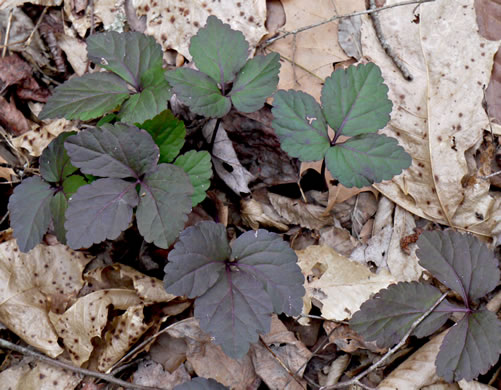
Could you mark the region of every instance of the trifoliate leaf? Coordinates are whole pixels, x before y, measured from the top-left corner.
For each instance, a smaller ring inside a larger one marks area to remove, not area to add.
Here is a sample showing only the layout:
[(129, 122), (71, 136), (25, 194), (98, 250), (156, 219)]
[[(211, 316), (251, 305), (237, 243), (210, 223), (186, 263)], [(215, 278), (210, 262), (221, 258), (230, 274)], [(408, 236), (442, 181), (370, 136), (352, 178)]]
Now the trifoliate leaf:
[(181, 384), (174, 387), (174, 390), (227, 390), (227, 388), (218, 382), (213, 379), (208, 379), (200, 377), (196, 377), (187, 382)]
[(230, 257), (231, 251), (228, 243), (225, 225), (208, 222), (202, 222), (194, 226), (189, 227), (180, 234), (179, 239), (174, 248), (169, 254), (169, 262), (164, 269), (165, 273), (164, 283), (167, 292), (177, 295), (193, 298), (203, 295), (208, 289), (214, 285), (225, 270), (225, 263)]
[(162, 66), (162, 51), (160, 46), (153, 37), (136, 32), (120, 33), (113, 31), (91, 35), (87, 40), (87, 47), (89, 59), (100, 66), (117, 74), (139, 91), (141, 84), (141, 79), (145, 72), (149, 69)]
[(299, 315), (303, 307), (302, 298), (305, 294), (304, 283), (304, 277), (297, 263), (297, 256), (287, 243), (277, 234), (260, 229), (256, 231), (248, 231), (236, 239), (232, 246), (232, 258), (237, 262), (240, 272), (248, 272), (262, 282), (266, 291), (271, 298), (274, 312), (279, 314), (284, 313), (291, 316)]
[(280, 56), (276, 53), (272, 53), (265, 56), (259, 55), (249, 60), (238, 74), (233, 86), (230, 94), (232, 102), (236, 109), (242, 112), (250, 113), (258, 110), (264, 105), (266, 98), (273, 94), (275, 91), (279, 80), (278, 75), (280, 67)]
[(229, 272), (225, 275), (221, 276), (217, 283), (203, 295), (196, 300), (194, 315), (199, 319), (201, 329), (211, 334), (214, 343), (219, 344), (227, 355), (235, 359), (240, 359), (247, 353), (251, 344), (258, 341), (258, 335), (268, 333), (271, 325), (271, 315), (274, 310), (269, 296), (263, 288), (263, 283), (248, 272)]
[(289, 90), (289, 91), (280, 90), (275, 94), (272, 112), (274, 117), (272, 125), (280, 140), (282, 149), (288, 153), (291, 157), (297, 157), (302, 161), (315, 161), (323, 159), (327, 150), (330, 146), (330, 141), (328, 135), (326, 122), (319, 104), (315, 100), (312, 96), (300, 91)]
[(200, 71), (208, 75), (217, 83), (221, 85), (233, 81), (236, 75), (246, 62), (248, 55), (249, 46), (242, 32), (233, 30), (228, 24), (223, 24), (216, 16), (209, 16), (206, 26), (200, 29), (196, 35), (191, 38), (189, 50), (195, 64)]
[(138, 177), (154, 168), (159, 156), (158, 148), (149, 134), (145, 131), (129, 125), (118, 123), (114, 125), (106, 124), (101, 127), (82, 131), (66, 140), (65, 147), (73, 165), (80, 168), (82, 172), (99, 176), (116, 177), (114, 178)]
[(410, 166), (411, 162), (411, 158), (399, 144), (396, 139), (379, 134), (363, 134), (349, 139), (345, 142), (334, 146), (328, 149), (325, 158), (326, 165), (333, 177), (337, 179), (343, 185), (348, 188), (355, 187), (360, 188), (380, 182), (384, 180), (388, 180)]
[(231, 107), (231, 103), (230, 98), (222, 95), (215, 81), (205, 74), (195, 70), (186, 68), (182, 68), (167, 72), (166, 78), (172, 87), (172, 91), (183, 103), (189, 107), (191, 111), (200, 115), (208, 117), (222, 117), (230, 111)]
[(499, 282), (500, 276), (498, 262), (493, 253), (487, 246), (471, 235), (467, 235), (449, 230), (450, 231), (429, 231), (421, 234), (417, 243), (419, 248), (417, 252), (420, 265), (427, 269), (436, 278), (446, 286), (460, 294), (466, 304), (472, 301), (484, 296), (495, 288)]
[(74, 249), (87, 248), (106, 239), (115, 240), (130, 224), (134, 207), (138, 205), (138, 197), (134, 183), (114, 178), (110, 179), (106, 178), (98, 180), (88, 185), (83, 186), (71, 197), (66, 213), (66, 220), (65, 227), (67, 232), (66, 236), (68, 245)]
[(486, 373), (492, 365), (497, 362), (501, 351), (501, 323), (495, 313), (485, 310), (468, 314), (450, 329), (444, 339), (436, 360), (437, 374), (448, 382), (456, 382), (462, 379), (469, 381), (475, 379), (478, 375)]
[(153, 117), (163, 111), (167, 108), (167, 102), (171, 95), (167, 82), (163, 85), (150, 87), (144, 89), (139, 93), (132, 95), (122, 106), (118, 116), (119, 116), (120, 121), (132, 124), (141, 123)]
[(51, 211), (54, 228), (54, 232), (59, 242), (66, 245), (66, 231), (64, 226), (65, 220), (65, 214), (68, 205), (68, 201), (64, 193), (60, 191), (53, 196), (50, 203), (50, 207)]
[[(405, 334), (416, 320), (434, 304), (442, 294), (439, 289), (432, 286), (414, 282), (404, 282), (392, 285), (378, 293), (373, 298), (363, 303), (359, 311), (354, 314), (350, 322), (351, 327), (368, 341), (376, 341), (379, 347), (389, 347), (397, 343)], [(413, 333), (418, 337), (424, 337), (431, 334), (443, 325), (453, 311), (458, 308), (443, 300), (437, 308), (420, 323)]]
[(149, 120), (139, 125), (139, 128), (146, 130), (152, 137), (157, 146), (159, 147), (160, 153), (159, 163), (171, 163), (179, 153), (183, 145), (186, 134), (185, 126), (183, 121), (177, 119), (170, 110), (166, 110)]
[(73, 175), (66, 178), (63, 182), (63, 191), (64, 193), (66, 198), (68, 199), (82, 186), (89, 183), (85, 180), (85, 178), (79, 175)]
[(127, 84), (119, 77), (113, 74), (105, 72), (97, 72), (99, 73), (86, 74), (81, 77), (76, 77), (67, 81), (63, 84), (57, 87), (39, 115), (40, 119), (54, 118), (63, 117), (67, 119), (79, 119), (85, 121), (99, 117), (115, 108), (124, 102), (129, 96), (129, 92)]
[(45, 180), (49, 182), (58, 182), (62, 181), (73, 173), (78, 169), (70, 163), (70, 159), (64, 147), (65, 140), (70, 136), (76, 134), (76, 132), (65, 132), (60, 134), (45, 148), (40, 157), (39, 163), (40, 165), (40, 173)]
[(325, 81), (322, 91), (321, 100), (324, 114), (331, 128), (335, 131), (336, 135), (355, 136), (360, 134), (373, 133), (382, 128), (388, 123), (392, 109), (392, 102), (387, 98), (388, 88), (384, 83), (380, 69), (373, 63), (368, 63), (337, 70), (329, 77)]
[(204, 200), (206, 196), (206, 192), (210, 185), (210, 179), (212, 176), (212, 167), (210, 154), (206, 151), (197, 151), (191, 150), (177, 158), (174, 165), (181, 167), (188, 175), (193, 186), (194, 190), (192, 197), (192, 206), (195, 206)]
[(140, 193), (140, 201), (136, 213), (137, 224), (139, 231), (146, 241), (152, 243), (161, 248), (167, 249), (174, 241), (183, 227), (187, 219), (187, 215), (191, 210), (191, 197), (193, 189), (188, 176), (182, 169), (171, 164), (159, 164), (156, 170), (146, 176), (141, 184)]
[(54, 191), (49, 184), (36, 175), (22, 181), (22, 183), (15, 188), (13, 193), (9, 199), (8, 208), (10, 215), (10, 222), (13, 229), (13, 234), (17, 241), (19, 249), (23, 252), (28, 252), (38, 244), (42, 239), (47, 230), (51, 220), (50, 202), (54, 193)]

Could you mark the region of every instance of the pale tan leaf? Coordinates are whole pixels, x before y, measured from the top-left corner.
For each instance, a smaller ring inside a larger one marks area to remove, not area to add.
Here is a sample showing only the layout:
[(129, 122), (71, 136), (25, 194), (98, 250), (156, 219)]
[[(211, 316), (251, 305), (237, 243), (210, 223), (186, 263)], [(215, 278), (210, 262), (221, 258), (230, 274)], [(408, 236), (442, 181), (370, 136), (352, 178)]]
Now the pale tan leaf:
[(341, 350), (348, 353), (352, 353), (360, 349), (365, 349), (375, 353), (382, 354), (386, 352), (387, 350), (383, 348), (379, 348), (375, 342), (370, 342), (366, 341), (349, 327), (348, 325), (340, 324), (330, 321), (324, 321), (323, 326), (325, 331), (329, 336), (329, 342), (334, 343)]
[(7, 10), (12, 8), (21, 6), (26, 3), (30, 3), (35, 5), (46, 6), (59, 6), (62, 4), (62, 0), (5, 0), (0, 3), (0, 10), (4, 10), (3, 9)]
[[(120, 6), (117, 11), (117, 4), (121, 4), (115, 0), (98, 0), (94, 2), (92, 16), (89, 8), (88, 8), (83, 12), (73, 9), (74, 1), (64, 1), (64, 9), (65, 17), (71, 22), (73, 27), (77, 32), (81, 38), (85, 38), (87, 31), (91, 28), (92, 17), (94, 18), (94, 25), (101, 23), (108, 29), (115, 22), (120, 22), (120, 18), (123, 18), (121, 25), (115, 26), (123, 28), (123, 24), (125, 17), (125, 11)], [(117, 28), (114, 29), (116, 32)]]
[(338, 227), (328, 227), (320, 230), (320, 238), (318, 244), (323, 245), (330, 247), (342, 255), (349, 257), (352, 252), (358, 245), (357, 240), (350, 234), (348, 230)]
[(164, 371), (162, 365), (153, 361), (144, 361), (140, 363), (138, 368), (133, 377), (133, 383), (145, 386), (149, 386), (156, 387), (167, 390), (171, 390), (177, 385), (190, 381), (191, 377), (186, 370), (185, 365), (180, 365), (174, 372), (170, 373), (168, 371)]
[(467, 381), (463, 379), (459, 382), (458, 382), (460, 390), (495, 390), (495, 387), (490, 386), (476, 381)]
[(149, 352), (152, 360), (162, 365), (164, 369), (172, 373), (175, 370), (186, 360), (187, 350), (187, 345), (183, 338), (175, 338), (166, 333), (162, 333), (151, 347)]
[(282, 222), (284, 220), (275, 211), (271, 206), (263, 204), (252, 198), (248, 199), (242, 199), (240, 202), (240, 211), (243, 222), (248, 226), (255, 230), (259, 229), (259, 227), (275, 228), (281, 231), (285, 231), (290, 230), (288, 226)]
[(422, 387), (420, 390), (460, 390), (460, 388), (457, 384), (439, 383), (438, 384), (434, 384), (427, 386)]
[(322, 386), (329, 386), (338, 383), (340, 377), (341, 377), (348, 366), (351, 358), (349, 354), (345, 354), (338, 357), (331, 363), (326, 381)]
[(55, 34), (59, 47), (65, 52), (66, 58), (71, 65), (73, 69), (78, 76), (82, 76), (87, 70), (87, 65), (88, 61), (87, 54), (87, 46), (85, 42), (81, 39), (65, 34), (59, 33)]
[(338, 28), (338, 40), (340, 45), (346, 54), (350, 57), (352, 57), (359, 61), (363, 55), (361, 44), (361, 35), (360, 31), (361, 25), (361, 21), (360, 16), (354, 16), (349, 18), (344, 18), (340, 20)]

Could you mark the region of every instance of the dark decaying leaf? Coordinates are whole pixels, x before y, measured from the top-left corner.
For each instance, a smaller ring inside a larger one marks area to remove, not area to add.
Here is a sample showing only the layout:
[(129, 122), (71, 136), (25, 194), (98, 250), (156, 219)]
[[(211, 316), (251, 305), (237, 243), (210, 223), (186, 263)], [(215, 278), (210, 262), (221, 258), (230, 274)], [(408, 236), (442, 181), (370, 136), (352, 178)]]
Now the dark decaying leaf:
[[(378, 292), (375, 297), (363, 303), (359, 311), (354, 314), (350, 322), (351, 327), (368, 341), (376, 341), (379, 347), (389, 347), (397, 343), (405, 334), (416, 320), (434, 304), (441, 295), (440, 290), (432, 286), (414, 282), (402, 282), (391, 286)], [(432, 313), (425, 318), (412, 333), (418, 337), (424, 337), (431, 334), (443, 325), (453, 311), (458, 308), (444, 300)]]
[(34, 176), (24, 180), (21, 184), (17, 186), (9, 199), (8, 208), (10, 215), (10, 222), (13, 229), (13, 234), (17, 241), (19, 249), (23, 252), (27, 252), (36, 246), (42, 239), (47, 230), (51, 220), (50, 202), (54, 193), (50, 185), (37, 176)]
[(242, 112), (250, 113), (258, 110), (264, 105), (266, 98), (275, 92), (278, 82), (278, 74), (280, 69), (279, 54), (272, 53), (265, 56), (259, 55), (249, 60), (238, 74), (233, 86), (230, 94), (232, 102), (236, 109)]
[(159, 147), (160, 153), (159, 163), (169, 163), (173, 161), (179, 153), (183, 145), (186, 134), (185, 126), (183, 121), (177, 119), (170, 110), (166, 110), (151, 119), (146, 121), (139, 125), (139, 128), (146, 130), (152, 137), (157, 146)]
[(499, 282), (500, 276), (497, 259), (492, 251), (484, 244), (472, 235), (449, 231), (428, 231), (421, 234), (417, 243), (418, 247), (417, 255), (421, 266), (427, 269), (443, 284), (460, 294), (466, 304), (472, 301), (484, 296), (495, 288)]
[(172, 87), (173, 94), (175, 93), (179, 100), (189, 107), (194, 113), (208, 117), (222, 117), (230, 111), (231, 107), (231, 103), (230, 98), (222, 95), (215, 81), (205, 74), (196, 70), (185, 68), (181, 68), (166, 73), (166, 78)]
[(363, 134), (349, 139), (345, 142), (334, 146), (328, 149), (325, 158), (326, 165), (333, 177), (337, 179), (343, 185), (348, 188), (355, 187), (360, 188), (380, 182), (384, 180), (388, 180), (410, 166), (412, 159), (398, 143), (396, 139), (380, 134)]
[(192, 206), (195, 206), (204, 200), (206, 196), (206, 192), (210, 185), (210, 179), (212, 176), (212, 167), (210, 154), (206, 151), (200, 151), (190, 150), (176, 159), (174, 165), (181, 167), (188, 175), (193, 186), (194, 190), (192, 197)]
[(117, 74), (126, 81), (137, 89), (141, 86), (141, 79), (147, 70), (157, 67), (162, 66), (162, 51), (160, 46), (153, 37), (135, 32), (120, 33), (113, 31), (91, 35), (87, 40), (87, 47), (89, 59), (100, 66)]
[(204, 294), (207, 290), (215, 284), (225, 269), (225, 261), (229, 259), (231, 252), (228, 242), (226, 230), (224, 225), (210, 222), (202, 222), (194, 226), (189, 227), (180, 234), (179, 239), (174, 248), (169, 254), (169, 262), (164, 269), (165, 273), (164, 283), (168, 292), (176, 295), (194, 298)]
[(280, 90), (275, 94), (272, 111), (274, 118), (272, 125), (276, 132), (280, 140), (283, 150), (293, 157), (297, 157), (302, 161), (315, 161), (323, 159), (327, 150), (330, 146), (330, 141), (328, 135), (326, 122), (320, 106), (312, 96), (300, 91), (289, 90), (289, 91)]
[(67, 119), (72, 119), (89, 120), (99, 117), (115, 108), (124, 102), (129, 96), (129, 92), (127, 84), (117, 75), (105, 72), (99, 72), (86, 74), (81, 77), (76, 77), (55, 88), (53, 96), (48, 101), (39, 115), (40, 119), (54, 118), (63, 117)]
[(226, 390), (228, 388), (213, 379), (208, 379), (200, 377), (197, 377), (192, 379), (188, 382), (175, 386), (173, 390)]
[(387, 98), (388, 88), (384, 83), (380, 69), (373, 63), (369, 63), (338, 70), (325, 80), (322, 90), (321, 100), (324, 114), (331, 128), (336, 132), (336, 136), (342, 135), (353, 136), (369, 133), (373, 133), (382, 128), (388, 123), (392, 109), (392, 102)]
[(167, 249), (175, 240), (187, 220), (187, 216), (191, 209), (191, 197), (193, 190), (189, 177), (182, 169), (171, 164), (160, 164), (155, 171), (147, 175), (141, 183), (140, 194), (140, 201), (136, 213), (137, 224), (139, 231), (146, 241), (152, 243), (161, 248)]
[(159, 156), (158, 148), (149, 134), (145, 131), (129, 125), (118, 123), (114, 125), (106, 124), (99, 128), (82, 131), (76, 135), (69, 137), (64, 144), (73, 164), (80, 168), (82, 172), (93, 175), (120, 178), (133, 177), (137, 178), (153, 168), (158, 160)]
[(468, 314), (453, 327), (449, 331), (445, 337), (436, 360), (437, 374), (448, 382), (455, 382), (464, 379), (468, 381), (475, 379), (478, 375), (486, 373), (491, 366), (497, 362), (501, 351), (501, 323), (495, 313), (485, 310), (480, 311)]
[(128, 227), (132, 219), (133, 209), (138, 203), (138, 196), (135, 188), (137, 184), (114, 178), (98, 179), (90, 184), (79, 188), (70, 200), (66, 214), (66, 220), (65, 227), (67, 232), (66, 236), (68, 245), (74, 249), (87, 248), (106, 239), (116, 239), (120, 233)]
[(66, 231), (64, 226), (65, 222), (65, 214), (68, 205), (68, 201), (64, 193), (60, 191), (53, 196), (50, 202), (50, 207), (54, 228), (54, 232), (59, 242), (66, 245)]
[(216, 16), (209, 16), (206, 26), (200, 29), (196, 35), (191, 38), (189, 50), (195, 64), (200, 71), (208, 75), (217, 83), (221, 85), (233, 81), (237, 73), (244, 65), (247, 59), (249, 46), (242, 32), (233, 30), (228, 24), (223, 24)]
[(70, 159), (64, 147), (65, 140), (70, 136), (76, 134), (76, 132), (65, 132), (58, 135), (43, 151), (39, 160), (41, 176), (48, 182), (61, 182), (77, 170), (77, 168), (71, 164)]

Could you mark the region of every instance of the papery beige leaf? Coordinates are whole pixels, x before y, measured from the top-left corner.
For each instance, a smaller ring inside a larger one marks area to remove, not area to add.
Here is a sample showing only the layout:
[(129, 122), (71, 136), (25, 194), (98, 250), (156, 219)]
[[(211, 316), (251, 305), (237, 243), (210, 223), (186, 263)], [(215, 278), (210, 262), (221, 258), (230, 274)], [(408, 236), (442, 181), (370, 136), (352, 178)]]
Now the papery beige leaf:
[(360, 308), (361, 304), (367, 300), (373, 294), (392, 283), (396, 280), (389, 272), (383, 269), (376, 274), (371, 272), (366, 266), (357, 263), (339, 254), (329, 247), (312, 245), (304, 250), (297, 251), (298, 263), (306, 279), (305, 285), (307, 297), (317, 306), (321, 308), (322, 316), (326, 319), (340, 321), (351, 318), (352, 314)]
[(120, 6), (118, 10), (116, 5), (121, 3), (115, 0), (94, 0), (92, 15), (90, 10), (88, 7), (83, 13), (73, 9), (73, 1), (64, 1), (64, 9), (65, 17), (71, 22), (73, 27), (77, 32), (81, 38), (85, 38), (87, 31), (91, 28), (92, 18), (94, 18), (94, 25), (102, 23), (106, 29), (110, 28), (119, 16), (125, 18), (124, 12)]
[(427, 386), (422, 387), (420, 390), (460, 390), (460, 388), (457, 384), (439, 383), (438, 384), (434, 384)]
[(458, 383), (460, 389), (463, 390), (496, 390), (496, 388), (476, 381), (467, 381), (463, 379), (459, 382)]
[(329, 342), (335, 344), (341, 350), (350, 354), (360, 349), (365, 349), (378, 354), (386, 353), (387, 349), (378, 347), (375, 341), (370, 342), (366, 341), (348, 326), (348, 325), (336, 323), (331, 321), (323, 321), (323, 327), (329, 338)]
[(357, 240), (350, 234), (348, 230), (338, 227), (328, 227), (320, 230), (320, 234), (319, 245), (324, 245), (330, 247), (342, 255), (349, 257), (352, 252), (358, 245)]
[[(260, 343), (253, 344), (251, 347), (251, 357), (256, 373), (266, 384), (272, 390), (285, 390), (302, 389), (306, 388), (306, 381), (301, 379), (306, 365), (312, 354), (285, 326), (276, 315), (273, 315), (271, 325), (270, 333), (261, 336), (264, 343), (275, 353), (276, 357), (266, 348)], [(277, 360), (277, 356), (289, 370), (289, 373)], [(294, 373), (298, 379), (299, 383), (291, 377), (290, 373)]]
[(282, 222), (283, 220), (270, 205), (266, 205), (261, 203), (256, 200), (251, 198), (252, 199), (242, 199), (240, 203), (240, 212), (243, 222), (248, 226), (255, 230), (259, 229), (259, 227), (275, 228), (281, 231), (285, 231), (290, 230), (288, 226)]
[(401, 389), (412, 390), (417, 390), (427, 385), (433, 384), (440, 380), (436, 374), (435, 361), (444, 337), (447, 333), (447, 330), (433, 337), (433, 338), (409, 357), (386, 377), (378, 386), (377, 389), (382, 390), (397, 390)]
[[(482, 107), (483, 87), (489, 80), (494, 54), (499, 46), (498, 42), (488, 41), (478, 34), (472, 0), (429, 2), (419, 7), (420, 23), (412, 23), (414, 5), (395, 7), (379, 14), (383, 30), (389, 43), (400, 58), (407, 66), (414, 77), (413, 82), (406, 82), (376, 40), (372, 24), (367, 16), (363, 18), (362, 41), (365, 55), (381, 67), (385, 82), (389, 87), (389, 96), (394, 104), (391, 121), (383, 133), (397, 138), (413, 159), (412, 166), (392, 181), (375, 185), (381, 192), (405, 209), (424, 218), (480, 234), (491, 235), (498, 230), (497, 225), (501, 215), (501, 198), (499, 194), (489, 193), (489, 182), (475, 177), (477, 168), (468, 163), (465, 154), (474, 154), (482, 139), (484, 129), (488, 128), (487, 117)], [(387, 0), (386, 5), (396, 4), (399, 0)]]
[(186, 0), (171, 0), (167, 3), (162, 1), (154, 2), (147, 0), (132, 0), (138, 16), (146, 16), (146, 26), (145, 34), (154, 36), (164, 49), (174, 49), (190, 60), (191, 56), (188, 49), (191, 37), (197, 33), (200, 28), (204, 27), (209, 16), (214, 15), (225, 23), (229, 24), (233, 29), (241, 31), (250, 45), (251, 49), (255, 48), (262, 37), (267, 33), (264, 26), (266, 18), (266, 0), (261, 0), (232, 2), (234, 1)]
[[(119, 310), (126, 310), (130, 307), (140, 305), (141, 301), (134, 290), (120, 289), (109, 289), (91, 293), (77, 300), (65, 313), (61, 314), (49, 313), (49, 317), (59, 337), (63, 339), (65, 347), (69, 352), (73, 363), (80, 366), (88, 360), (94, 350), (94, 346), (92, 340), (95, 337), (101, 337), (104, 328), (108, 322), (108, 313), (110, 305)], [(130, 327), (124, 331), (132, 331)], [(146, 329), (144, 325), (143, 334)]]
[(171, 373), (164, 371), (162, 365), (153, 361), (144, 361), (139, 364), (138, 368), (133, 377), (133, 383), (145, 386), (150, 386), (165, 389), (172, 389), (177, 385), (190, 381), (191, 377), (184, 366), (185, 365), (180, 365), (176, 370)]
[(338, 32), (338, 41), (341, 47), (347, 55), (354, 58), (359, 61), (363, 55), (361, 43), (361, 35), (360, 31), (361, 25), (361, 20), (360, 16), (352, 16), (354, 17), (344, 18), (339, 21)]
[(346, 354), (340, 356), (333, 361), (330, 365), (328, 375), (324, 384), (321, 385), (325, 386), (329, 386), (338, 383), (339, 379), (343, 374), (350, 362), (351, 358), (350, 354)]
[(0, 9), (8, 9), (21, 6), (26, 3), (43, 6), (48, 6), (52, 7), (55, 6), (59, 6), (62, 4), (62, 0), (4, 0), (4, 1), (0, 3)]
[(77, 75), (82, 76), (87, 70), (88, 59), (87, 56), (87, 47), (86, 43), (82, 40), (76, 37), (71, 36), (66, 34), (59, 33), (55, 35), (59, 46), (64, 52), (68, 61)]
[(172, 372), (178, 368), (186, 359), (187, 351), (188, 347), (186, 342), (181, 338), (175, 338), (165, 333), (163, 333), (156, 338), (155, 342), (151, 347), (149, 352), (152, 360), (162, 365), (166, 371)]
[(18, 335), (26, 342), (52, 357), (56, 357), (63, 351), (57, 342), (57, 335), (48, 317), (49, 305), (52, 296), (64, 297), (68, 300), (76, 296), (83, 285), (82, 272), (85, 266), (91, 260), (82, 254), (71, 250), (66, 246), (59, 244), (52, 246), (38, 245), (28, 253), (19, 252), (15, 239), (0, 244), (0, 321), (11, 330)]

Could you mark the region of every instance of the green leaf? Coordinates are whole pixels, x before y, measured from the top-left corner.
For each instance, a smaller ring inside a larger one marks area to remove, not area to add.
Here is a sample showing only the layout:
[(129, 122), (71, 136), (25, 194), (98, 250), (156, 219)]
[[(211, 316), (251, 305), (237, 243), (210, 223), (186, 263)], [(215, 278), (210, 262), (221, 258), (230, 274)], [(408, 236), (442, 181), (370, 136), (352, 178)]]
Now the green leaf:
[(328, 135), (326, 122), (319, 104), (315, 100), (312, 96), (300, 91), (289, 90), (289, 91), (280, 90), (275, 94), (272, 112), (274, 117), (272, 125), (280, 140), (282, 149), (293, 157), (297, 157), (302, 161), (315, 161), (323, 159), (327, 150), (330, 146), (330, 141)]
[(172, 92), (176, 94), (180, 101), (189, 107), (191, 111), (200, 115), (208, 117), (222, 117), (230, 111), (231, 107), (231, 102), (229, 98), (222, 95), (215, 81), (205, 74), (195, 70), (186, 68), (182, 68), (167, 72), (166, 78), (172, 87)]
[(114, 113), (110, 113), (112, 114), (108, 114), (103, 117), (97, 122), (96, 127), (100, 127), (105, 124), (110, 123), (116, 120), (117, 119), (117, 115)]
[(242, 112), (250, 113), (259, 110), (264, 105), (266, 98), (272, 95), (275, 91), (279, 80), (278, 76), (280, 67), (280, 55), (276, 53), (272, 53), (265, 56), (257, 56), (249, 60), (238, 74), (233, 86), (230, 94), (232, 102), (236, 109)]
[(86, 74), (81, 77), (76, 77), (67, 81), (63, 84), (57, 87), (39, 115), (40, 119), (54, 118), (63, 117), (67, 119), (79, 119), (85, 121), (99, 117), (115, 108), (124, 102), (129, 96), (129, 90), (127, 84), (119, 77), (113, 74), (105, 72)]
[(411, 162), (411, 158), (399, 144), (396, 139), (379, 134), (364, 134), (352, 138), (341, 144), (337, 144), (327, 151), (325, 160), (327, 167), (333, 176), (343, 185), (349, 188), (354, 187), (361, 188), (384, 180), (388, 180), (410, 166)]
[(336, 133), (336, 138), (340, 135), (353, 136), (369, 133), (373, 133), (382, 128), (388, 123), (392, 109), (392, 102), (387, 98), (388, 89), (383, 80), (380, 69), (373, 63), (368, 63), (337, 70), (331, 76), (327, 78), (323, 87), (321, 99), (324, 114), (330, 126)]
[(66, 178), (63, 182), (63, 191), (65, 195), (68, 199), (82, 186), (88, 184), (88, 183), (85, 178), (79, 175), (73, 175)]
[(117, 74), (126, 81), (138, 90), (141, 88), (141, 80), (144, 74), (150, 69), (162, 66), (162, 51), (160, 46), (153, 37), (136, 32), (120, 33), (113, 31), (91, 35), (87, 40), (87, 47), (89, 59), (100, 66)]
[[(389, 347), (397, 343), (405, 334), (416, 320), (436, 302), (441, 295), (440, 290), (432, 286), (414, 282), (403, 282), (391, 285), (386, 289), (381, 290), (371, 299), (363, 303), (359, 311), (354, 314), (349, 325), (367, 341), (376, 341), (379, 347)], [(413, 333), (418, 337), (424, 337), (431, 334), (441, 327), (456, 308), (446, 301), (442, 301), (437, 308), (420, 323)]]
[(34, 176), (22, 181), (22, 183), (15, 188), (13, 193), (9, 199), (8, 208), (10, 215), (10, 222), (13, 229), (13, 234), (17, 241), (19, 249), (23, 252), (28, 252), (38, 244), (42, 239), (47, 230), (51, 220), (50, 202), (54, 193), (54, 191), (49, 184), (44, 181), (38, 176)]
[(39, 163), (40, 165), (40, 172), (45, 181), (58, 183), (62, 181), (73, 173), (78, 169), (71, 164), (69, 157), (64, 147), (65, 140), (70, 136), (76, 134), (76, 132), (65, 132), (58, 135), (43, 151), (40, 157)]
[(189, 50), (198, 69), (212, 78), (217, 83), (221, 85), (233, 81), (236, 75), (246, 62), (248, 55), (249, 46), (242, 32), (233, 30), (228, 24), (223, 24), (216, 16), (209, 16), (206, 26), (200, 29), (196, 35), (191, 38)]
[(212, 176), (212, 167), (210, 154), (206, 151), (197, 151), (191, 150), (177, 158), (174, 165), (181, 167), (188, 175), (193, 186), (194, 190), (192, 197), (192, 206), (195, 206), (204, 200), (206, 196), (206, 192), (210, 185), (210, 179)]
[(177, 119), (170, 110), (166, 110), (149, 120), (148, 120), (138, 126), (140, 128), (145, 130), (149, 133), (160, 150), (160, 154), (159, 163), (171, 163), (179, 153), (183, 145), (186, 134), (185, 126), (183, 121)]
[(153, 242), (156, 246), (166, 249), (174, 242), (187, 220), (187, 216), (191, 209), (191, 196), (193, 192), (193, 188), (187, 175), (182, 169), (171, 164), (160, 164), (155, 171), (147, 175), (141, 183), (140, 194), (140, 201), (136, 213), (137, 224), (139, 231), (147, 242)]
[(123, 104), (118, 116), (120, 121), (131, 124), (141, 123), (152, 118), (166, 109), (168, 100), (171, 96), (170, 90), (166, 81), (165, 81), (164, 85), (154, 86), (143, 89), (141, 92), (133, 95)]
[(501, 323), (495, 313), (485, 310), (467, 314), (456, 324), (449, 331), (445, 337), (436, 360), (437, 374), (448, 382), (456, 382), (463, 379), (470, 381), (476, 378), (479, 374), (484, 374), (498, 361), (501, 350)]
[(65, 215), (68, 205), (68, 201), (64, 193), (60, 191), (53, 196), (50, 203), (50, 208), (52, 216), (55, 234), (59, 242), (66, 245), (66, 231), (64, 226), (65, 220)]

